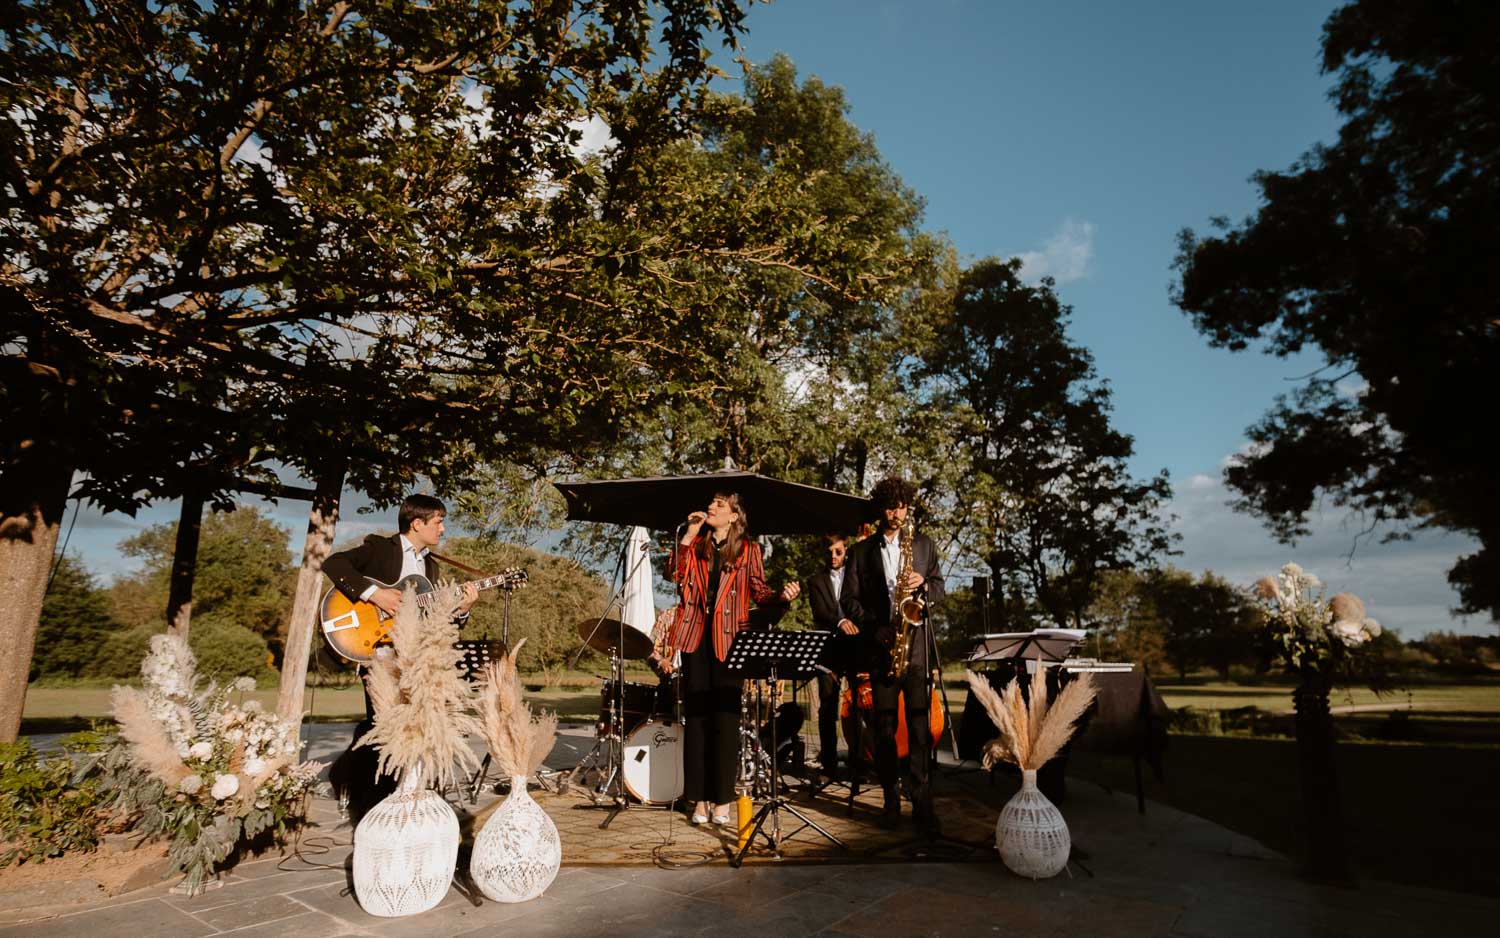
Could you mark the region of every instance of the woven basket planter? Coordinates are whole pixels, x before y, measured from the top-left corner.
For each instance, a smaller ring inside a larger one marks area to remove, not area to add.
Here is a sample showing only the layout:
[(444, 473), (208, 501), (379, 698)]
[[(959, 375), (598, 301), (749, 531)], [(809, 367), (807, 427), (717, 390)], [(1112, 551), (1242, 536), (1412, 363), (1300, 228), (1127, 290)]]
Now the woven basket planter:
[(353, 863), (354, 892), (361, 907), (374, 916), (395, 917), (417, 914), (435, 907), (447, 894), (456, 865), (460, 831), (456, 814), (443, 798), (422, 786), (422, 769), (420, 763), (404, 774), (399, 790), (380, 802), (360, 821), (355, 833)]
[(559, 870), (561, 859), (560, 839), (554, 822), (528, 793), (524, 776), (516, 776), (511, 779), (511, 791), (505, 802), (494, 812), (476, 837), (470, 859), (469, 869), (472, 880), (487, 897), (500, 902), (521, 902), (539, 897), (554, 880)]
[(1005, 865), (1016, 874), (1034, 879), (1055, 876), (1065, 868), (1070, 854), (1071, 841), (1067, 825), (1060, 812), (1036, 787), (1036, 770), (1023, 770), (1023, 788), (1004, 806), (996, 823), (996, 846)]

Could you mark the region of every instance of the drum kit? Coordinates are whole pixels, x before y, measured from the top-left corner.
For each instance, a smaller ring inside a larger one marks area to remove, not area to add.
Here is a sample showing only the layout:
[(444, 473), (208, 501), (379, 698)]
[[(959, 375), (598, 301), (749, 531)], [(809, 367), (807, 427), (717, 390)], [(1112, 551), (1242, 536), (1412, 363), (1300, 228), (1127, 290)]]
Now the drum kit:
[[(652, 806), (670, 806), (682, 796), (684, 785), (682, 736), (683, 722), (673, 681), (656, 684), (624, 680), (624, 662), (649, 658), (653, 649), (648, 636), (612, 617), (580, 621), (577, 631), (586, 645), (609, 656), (609, 676), (602, 681), (594, 746), (565, 779), (565, 787), (583, 789), (595, 804), (624, 808), (630, 801)], [(773, 742), (768, 736), (770, 710), (780, 704), (780, 688), (758, 680), (747, 680), (742, 691), (737, 790), (758, 801), (772, 794), (772, 751), (787, 751), (795, 740), (796, 726)]]
[(650, 638), (616, 618), (588, 619), (579, 623), (578, 632), (585, 645), (609, 656), (609, 677), (603, 682), (593, 748), (569, 775), (567, 784), (585, 789), (595, 804), (623, 807), (632, 799), (643, 804), (669, 805), (681, 796), (683, 788), (681, 722), (677, 717), (677, 703), (670, 684), (654, 685), (624, 679), (625, 661), (647, 659), (653, 651)]

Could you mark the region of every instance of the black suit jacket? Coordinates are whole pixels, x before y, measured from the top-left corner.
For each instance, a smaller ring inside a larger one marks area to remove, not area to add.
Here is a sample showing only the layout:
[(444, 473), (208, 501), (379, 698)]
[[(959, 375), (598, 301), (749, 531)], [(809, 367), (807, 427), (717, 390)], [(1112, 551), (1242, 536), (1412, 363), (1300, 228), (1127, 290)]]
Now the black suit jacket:
[[(846, 618), (858, 625), (858, 621), (850, 612), (849, 601), (853, 600), (853, 584), (846, 569), (841, 597), (835, 597), (829, 571), (825, 570), (811, 578), (808, 584), (808, 594), (814, 626), (818, 630), (831, 631), (834, 635), (825, 646), (821, 664), (835, 671), (843, 672), (854, 666), (862, 649), (861, 635), (848, 635), (839, 630), (838, 623)], [(841, 614), (840, 605), (841, 601), (846, 603)]]
[[(855, 544), (848, 552), (842, 602), (846, 612), (859, 627), (865, 655), (877, 664), (888, 659), (885, 643), (891, 639), (890, 593), (886, 584), (886, 576), (881, 550), (883, 535), (878, 532)], [(945, 584), (934, 544), (925, 534), (914, 534), (912, 545), (912, 569), (924, 577), (924, 585), (919, 591), (928, 605), (929, 611), (945, 597)], [(914, 648), (913, 663), (926, 663), (927, 653), (916, 654)], [(913, 640), (926, 638), (917, 634)]]
[[(340, 591), (352, 601), (357, 601), (368, 585), (363, 577), (370, 577), (385, 583), (392, 583), (400, 577), (402, 566), (402, 547), (399, 535), (370, 535), (357, 547), (330, 555), (324, 562), (323, 571)], [(425, 575), (432, 583), (437, 583), (438, 565), (430, 553), (425, 559)]]

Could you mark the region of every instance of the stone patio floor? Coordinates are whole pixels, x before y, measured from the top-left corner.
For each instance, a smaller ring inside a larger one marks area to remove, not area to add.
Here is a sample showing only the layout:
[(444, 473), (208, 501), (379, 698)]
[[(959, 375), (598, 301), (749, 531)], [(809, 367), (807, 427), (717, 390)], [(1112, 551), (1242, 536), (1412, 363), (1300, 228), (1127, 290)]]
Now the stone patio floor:
[[(945, 767), (940, 804), (946, 834), (981, 846), (916, 854), (898, 848), (912, 831), (884, 832), (872, 824), (877, 801), (866, 796), (851, 816), (842, 798), (797, 794), (792, 802), (849, 844), (838, 850), (809, 829), (793, 834), (779, 862), (761, 845), (738, 870), (728, 864), (725, 838), (690, 827), (678, 814), (636, 806), (614, 816), (579, 794), (536, 796), (558, 823), (565, 849), (563, 870), (543, 897), (514, 906), (467, 897), (460, 879), (437, 909), (391, 920), (365, 914), (352, 893), (348, 871), (351, 832), (329, 799), (315, 801), (308, 827), (287, 854), (244, 861), (223, 877), (221, 886), (194, 897), (173, 895), (167, 882), (101, 901), (50, 906), (20, 903), (0, 913), (0, 935), (44, 935), (59, 938), (250, 936), (514, 936), (845, 935), (887, 938), (914, 935), (1426, 936), (1492, 934), (1500, 917), (1500, 900), (1370, 882), (1353, 889), (1311, 885), (1289, 861), (1240, 835), (1155, 802), (1138, 815), (1132, 793), (1110, 792), (1080, 781), (1071, 783), (1064, 809), (1077, 850), (1067, 871), (1048, 881), (1021, 880), (1000, 864), (990, 845), (996, 808), (1014, 789), (1014, 783)], [(343, 747), (348, 726), (309, 726), (310, 757), (328, 759)], [(549, 764), (572, 766), (593, 741), (584, 728), (563, 734)]]

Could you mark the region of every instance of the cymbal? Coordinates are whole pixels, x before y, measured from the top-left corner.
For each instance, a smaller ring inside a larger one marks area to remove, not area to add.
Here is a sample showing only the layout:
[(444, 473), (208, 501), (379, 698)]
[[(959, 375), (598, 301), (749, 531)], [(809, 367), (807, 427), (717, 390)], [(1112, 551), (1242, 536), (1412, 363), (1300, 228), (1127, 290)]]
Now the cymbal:
[(579, 622), (577, 628), (579, 635), (591, 648), (606, 654), (619, 645), (619, 656), (626, 659), (644, 659), (649, 657), (653, 650), (651, 639), (636, 629), (616, 619), (604, 619), (588, 618)]

